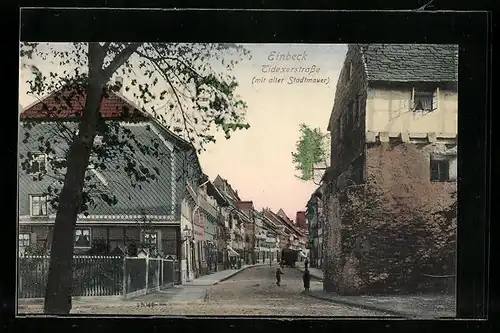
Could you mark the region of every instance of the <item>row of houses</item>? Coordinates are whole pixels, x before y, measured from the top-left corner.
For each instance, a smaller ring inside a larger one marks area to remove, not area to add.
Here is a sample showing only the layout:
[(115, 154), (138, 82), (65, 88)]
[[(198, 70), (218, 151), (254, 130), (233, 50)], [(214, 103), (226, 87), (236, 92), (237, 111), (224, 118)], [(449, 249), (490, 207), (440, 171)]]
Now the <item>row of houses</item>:
[[(426, 283), (415, 282), (421, 278), (430, 284), (439, 281), (454, 279), (454, 255), (451, 234), (442, 242), (443, 227), (437, 228), (436, 213), (450, 206), (457, 188), (457, 113), (458, 47), (453, 45), (383, 44), (351, 44), (348, 49), (338, 81), (335, 98), (328, 125), (331, 136), (331, 161), (307, 203), (307, 213), (311, 266), (323, 269), (325, 276), (325, 289), (345, 294), (354, 293), (384, 292), (391, 289), (399, 291), (414, 283), (408, 290), (414, 291)], [(356, 187), (363, 190), (364, 201), (362, 205), (354, 200)], [(431, 248), (447, 250), (432, 252)]]
[[(86, 210), (78, 215), (74, 237), (76, 255), (136, 255), (138, 251), (149, 256), (167, 257), (178, 261), (177, 282), (189, 281), (201, 275), (228, 268), (239, 258), (248, 264), (266, 260), (277, 260), (282, 248), (306, 249), (307, 229), (304, 223), (297, 225), (281, 210), (274, 212), (267, 208), (257, 211), (252, 200), (240, 196), (227, 180), (221, 176), (211, 179), (203, 172), (196, 150), (192, 144), (175, 134), (152, 116), (143, 112), (138, 104), (125, 97), (122, 92), (109, 89), (102, 100), (100, 108), (100, 124), (86, 176), (85, 194), (88, 198)], [(19, 152), (20, 163), (18, 196), (19, 206), (19, 254), (26, 254), (34, 249), (45, 254), (50, 251), (51, 237), (56, 211), (51, 203), (61, 188), (65, 165), (65, 157), (73, 136), (78, 134), (78, 119), (82, 114), (85, 98), (81, 87), (65, 86), (24, 109), (20, 114)], [(111, 144), (118, 137), (128, 144), (117, 147)]]

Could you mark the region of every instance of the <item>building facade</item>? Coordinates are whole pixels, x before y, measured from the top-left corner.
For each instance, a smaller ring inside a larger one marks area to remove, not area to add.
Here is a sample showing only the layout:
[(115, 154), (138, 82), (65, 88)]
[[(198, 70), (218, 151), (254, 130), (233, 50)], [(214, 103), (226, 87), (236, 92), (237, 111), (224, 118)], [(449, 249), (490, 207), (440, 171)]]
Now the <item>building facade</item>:
[[(92, 154), (86, 176), (86, 186), (84, 190), (90, 194), (93, 201), (84, 212), (78, 215), (75, 233), (75, 254), (87, 254), (130, 253), (131, 248), (148, 248), (150, 253), (180, 259), (182, 242), (181, 221), (187, 217), (181, 206), (184, 199), (185, 183), (190, 181), (183, 168), (197, 163), (196, 154), (191, 145), (169, 131), (149, 116), (139, 111), (137, 106), (119, 93), (108, 92), (101, 102), (101, 116), (110, 131), (98, 131), (94, 144), (96, 151), (109, 140), (108, 135), (118, 134), (133, 135), (136, 140), (129, 143), (135, 146), (134, 159), (136, 166), (147, 166), (149, 171), (143, 168), (143, 176), (156, 171), (157, 176), (148, 181), (138, 182), (139, 186), (131, 186), (132, 178), (122, 166), (127, 165), (126, 151), (103, 163), (98, 162), (100, 156)], [(51, 235), (56, 213), (50, 202), (56, 197), (61, 185), (62, 174), (56, 163), (65, 163), (65, 152), (71, 142), (71, 135), (78, 135), (77, 117), (82, 111), (84, 95), (73, 93), (74, 87), (65, 87), (25, 109), (21, 114), (19, 155), (24, 166), (19, 175), (19, 226), (20, 254), (29, 246), (43, 247), (47, 253), (50, 249)], [(150, 145), (153, 141), (161, 159), (141, 152), (140, 146)], [(38, 144), (50, 136), (53, 140), (51, 150), (41, 150)], [(93, 190), (98, 191), (101, 195), (91, 195)], [(72, 105), (71, 109), (61, 101)], [(112, 203), (108, 202), (110, 198), (114, 199)]]
[[(325, 186), (323, 200), (326, 206), (328, 221), (325, 225), (324, 245), (329, 251), (324, 251), (325, 269), (325, 289), (347, 294), (369, 292), (371, 287), (385, 290), (415, 290), (425, 285), (432, 285), (433, 281), (423, 282), (423, 276), (453, 271), (454, 263), (447, 259), (445, 265), (440, 261), (445, 254), (433, 254), (435, 263), (430, 259), (423, 263), (423, 255), (436, 233), (429, 233), (438, 223), (434, 213), (451, 205), (456, 187), (457, 101), (458, 47), (450, 45), (350, 44), (338, 82), (334, 105), (328, 127), (331, 134), (331, 166), (324, 176)], [(408, 263), (398, 269), (389, 258), (394, 253), (398, 253)], [(358, 216), (366, 216), (372, 214), (367, 223), (352, 225)], [(386, 219), (393, 219), (392, 241), (388, 241), (389, 229)], [(362, 211), (365, 202), (371, 202), (371, 209)], [(357, 237), (346, 231), (350, 228), (356, 229)], [(371, 274), (361, 273), (361, 268), (370, 270)], [(421, 245), (407, 246), (412, 241)]]

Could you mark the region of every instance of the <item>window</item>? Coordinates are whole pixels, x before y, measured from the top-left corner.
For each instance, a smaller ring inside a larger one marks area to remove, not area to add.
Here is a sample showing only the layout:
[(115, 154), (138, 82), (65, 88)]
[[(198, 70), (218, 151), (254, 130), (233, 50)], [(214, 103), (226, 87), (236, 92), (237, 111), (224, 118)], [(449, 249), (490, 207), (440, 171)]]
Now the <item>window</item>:
[(19, 233), (19, 238), (18, 236), (19, 244), (19, 248), (24, 249), (24, 248), (29, 246), (30, 244), (31, 235), (28, 233)]
[(75, 231), (75, 247), (78, 248), (90, 248), (91, 246), (91, 242), (90, 229), (86, 228), (77, 228)]
[(158, 249), (158, 234), (157, 232), (147, 231), (144, 234), (144, 243), (151, 249)]
[(47, 198), (46, 196), (38, 195), (30, 195), (30, 212), (31, 216), (47, 216)]
[(32, 153), (31, 156), (30, 166), (29, 173), (32, 174), (36, 174), (40, 173), (45, 172), (46, 168), (46, 156), (45, 154), (37, 153)]
[(432, 159), (431, 157), (430, 166), (431, 181), (442, 182), (448, 181), (450, 180), (449, 173), (450, 165), (449, 160), (441, 159)]
[(413, 88), (412, 92), (412, 96), (413, 104), (412, 102), (413, 111), (431, 112), (437, 109), (437, 103), (438, 89), (434, 90), (422, 90)]

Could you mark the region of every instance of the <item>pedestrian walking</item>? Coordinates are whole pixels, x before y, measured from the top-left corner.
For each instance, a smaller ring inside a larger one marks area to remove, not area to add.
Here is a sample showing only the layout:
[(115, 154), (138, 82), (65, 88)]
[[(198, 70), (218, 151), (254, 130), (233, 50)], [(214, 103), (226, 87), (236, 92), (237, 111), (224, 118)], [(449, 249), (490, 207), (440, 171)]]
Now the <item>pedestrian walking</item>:
[(279, 287), (280, 286), (281, 280), (281, 275), (284, 275), (281, 264), (277, 269), (276, 272), (276, 281), (277, 279), (276, 283)]
[(310, 273), (308, 269), (307, 268), (304, 272), (303, 277), (304, 290), (307, 291), (309, 291), (310, 285)]
[(309, 262), (307, 257), (306, 256), (304, 263), (306, 272), (308, 270), (308, 266)]

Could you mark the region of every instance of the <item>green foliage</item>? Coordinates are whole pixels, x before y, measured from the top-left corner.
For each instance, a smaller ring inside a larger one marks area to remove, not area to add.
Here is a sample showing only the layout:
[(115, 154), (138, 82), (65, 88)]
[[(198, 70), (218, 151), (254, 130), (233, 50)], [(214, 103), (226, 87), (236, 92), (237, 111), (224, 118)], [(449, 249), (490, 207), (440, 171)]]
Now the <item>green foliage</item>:
[(395, 207), (390, 201), (391, 194), (375, 185), (369, 179), (366, 184), (349, 186), (345, 191), (339, 194), (341, 210), (342, 253), (359, 261), (359, 276), (372, 292), (393, 291), (402, 291), (406, 288), (420, 289), (429, 288), (426, 284), (436, 282), (424, 277), (428, 275), (454, 275), (453, 259), (456, 253), (456, 219), (450, 216), (457, 213), (452, 211), (457, 204), (453, 204), (442, 212), (430, 214), (424, 210), (412, 209), (399, 202)]
[(47, 255), (47, 251), (45, 247), (37, 244), (33, 244), (26, 247), (25, 246), (24, 252), (24, 256), (45, 256)]
[(325, 161), (327, 154), (327, 145), (328, 135), (321, 132), (320, 129), (313, 129), (305, 124), (300, 124), (300, 137), (296, 145), (296, 151), (292, 153), (293, 162), (296, 168), (300, 173), (299, 179), (306, 181), (313, 179), (313, 169), (314, 165)]
[[(103, 89), (102, 96), (107, 97), (110, 91), (115, 92), (121, 88), (126, 94), (141, 102), (141, 109), (157, 122), (189, 143), (199, 152), (205, 150), (206, 145), (217, 141), (211, 131), (221, 130), (228, 140), (232, 131), (250, 128), (245, 121), (246, 103), (234, 93), (239, 84), (231, 72), (239, 61), (250, 57), (249, 52), (240, 45), (224, 44), (142, 43), (72, 43), (63, 47), (59, 44), (46, 45), (41, 43), (20, 43), (21, 67), (31, 73), (29, 94), (40, 98), (66, 87), (72, 87), (63, 93), (55, 94), (57, 105), (47, 105), (41, 99), (42, 109), (48, 119), (75, 116), (74, 112), (80, 97), (85, 96), (91, 71), (99, 66)], [(148, 143), (140, 142), (131, 130), (120, 125), (118, 121), (105, 121), (100, 118), (97, 127), (97, 134), (102, 135), (102, 144), (90, 144), (91, 156), (79, 205), (79, 213), (85, 213), (100, 200), (112, 205), (117, 204), (117, 197), (99, 182), (92, 182), (91, 168), (97, 171), (108, 170), (110, 166), (126, 171), (132, 186), (141, 188), (141, 183), (155, 181), (160, 173), (160, 169), (146, 165), (137, 158), (137, 152), (154, 157), (163, 163), (169, 164), (170, 159), (161, 148), (163, 144), (158, 139)], [(78, 130), (82, 125), (82, 117), (73, 117), (70, 122), (57, 121), (53, 132), (38, 137), (32, 136), (38, 121), (24, 121), (25, 137), (21, 139), (24, 144), (36, 145), (38, 151), (47, 155), (48, 168), (34, 176), (33, 181), (40, 181), (47, 177), (54, 180), (45, 192), (53, 209), (57, 210), (60, 192), (65, 180), (69, 148), (80, 134)], [(44, 73), (33, 60), (55, 64), (61, 68), (61, 72)], [(26, 171), (30, 168), (32, 157), (20, 155), (21, 168)], [(125, 121), (137, 110), (123, 110)], [(118, 75), (124, 78), (122, 86), (113, 79)]]

